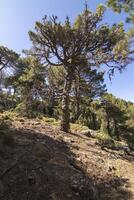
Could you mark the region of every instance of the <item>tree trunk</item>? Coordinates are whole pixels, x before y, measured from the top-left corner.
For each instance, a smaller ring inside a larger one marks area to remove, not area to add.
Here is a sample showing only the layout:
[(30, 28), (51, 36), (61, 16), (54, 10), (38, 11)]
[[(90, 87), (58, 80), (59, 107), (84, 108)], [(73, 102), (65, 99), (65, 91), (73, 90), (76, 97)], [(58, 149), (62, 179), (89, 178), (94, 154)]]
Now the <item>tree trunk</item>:
[(115, 133), (118, 141), (119, 139), (120, 141), (120, 137), (118, 127), (115, 119), (114, 120), (114, 124)]
[(78, 119), (80, 115), (80, 76), (79, 72), (76, 73), (78, 73), (75, 79), (75, 89), (76, 103), (76, 108), (75, 121), (78, 120)]
[(70, 100), (69, 95), (71, 89), (72, 79), (71, 73), (68, 73), (66, 77), (65, 84), (64, 82), (64, 87), (62, 97), (62, 107), (61, 122), (61, 130), (67, 132), (69, 131), (70, 127), (70, 119), (69, 104)]
[(96, 116), (93, 112), (91, 115), (92, 116), (93, 128), (95, 131), (97, 129), (96, 120)]
[(111, 130), (110, 132), (110, 120), (108, 116), (107, 117), (107, 126), (108, 132), (110, 135)]
[(79, 120), (78, 119), (80, 115), (80, 100), (81, 99), (77, 98), (76, 103), (76, 115), (75, 120)]

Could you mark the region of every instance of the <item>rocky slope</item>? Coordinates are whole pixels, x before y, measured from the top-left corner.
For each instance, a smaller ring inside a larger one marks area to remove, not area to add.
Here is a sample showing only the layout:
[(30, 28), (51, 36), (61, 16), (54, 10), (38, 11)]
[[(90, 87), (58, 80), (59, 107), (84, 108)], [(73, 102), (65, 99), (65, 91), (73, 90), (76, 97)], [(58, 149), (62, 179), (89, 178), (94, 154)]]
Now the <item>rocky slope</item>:
[(14, 138), (14, 143), (11, 145), (0, 145), (0, 200), (76, 200), (134, 200), (134, 157), (123, 154), (121, 155), (116, 151), (111, 151), (107, 149), (103, 150), (101, 148), (97, 143), (96, 139), (89, 137), (82, 133), (65, 133), (58, 130), (60, 129), (50, 126), (49, 124), (33, 120), (19, 120), (13, 123), (11, 133)]

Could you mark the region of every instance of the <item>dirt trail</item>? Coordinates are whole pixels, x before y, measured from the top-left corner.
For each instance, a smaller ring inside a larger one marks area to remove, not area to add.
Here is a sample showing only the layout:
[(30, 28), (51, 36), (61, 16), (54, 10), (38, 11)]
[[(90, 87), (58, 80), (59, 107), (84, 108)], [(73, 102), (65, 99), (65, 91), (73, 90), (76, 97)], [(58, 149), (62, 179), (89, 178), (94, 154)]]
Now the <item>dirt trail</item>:
[(96, 144), (96, 139), (90, 138), (80, 133), (66, 133), (59, 131), (59, 129), (51, 126), (51, 125), (42, 123), (34, 120), (24, 121), (22, 120), (14, 123), (14, 129), (13, 134), (15, 139), (15, 143), (14, 147), (3, 147), (0, 148), (0, 199), (3, 200), (48, 200), (115, 200), (134, 200), (134, 158), (126, 155), (120, 156), (118, 152), (106, 150), (102, 150), (100, 146)]

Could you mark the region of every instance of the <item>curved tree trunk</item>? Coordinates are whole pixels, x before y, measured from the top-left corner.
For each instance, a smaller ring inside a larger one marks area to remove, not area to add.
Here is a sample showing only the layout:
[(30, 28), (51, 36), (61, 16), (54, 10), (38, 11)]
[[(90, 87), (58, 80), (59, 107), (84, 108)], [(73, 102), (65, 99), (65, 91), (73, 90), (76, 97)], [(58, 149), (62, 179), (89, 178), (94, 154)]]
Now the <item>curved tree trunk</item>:
[(67, 132), (69, 131), (70, 127), (70, 118), (69, 105), (70, 99), (69, 95), (71, 88), (72, 82), (72, 78), (71, 73), (68, 73), (66, 77), (65, 84), (64, 82), (64, 87), (62, 97), (62, 107), (61, 122), (61, 130)]

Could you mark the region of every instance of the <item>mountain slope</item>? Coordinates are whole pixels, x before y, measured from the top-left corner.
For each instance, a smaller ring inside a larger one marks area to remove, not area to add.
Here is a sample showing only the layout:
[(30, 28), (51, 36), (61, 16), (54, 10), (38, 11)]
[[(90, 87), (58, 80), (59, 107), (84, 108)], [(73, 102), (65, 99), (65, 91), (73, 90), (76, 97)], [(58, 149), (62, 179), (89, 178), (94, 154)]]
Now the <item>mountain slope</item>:
[(13, 123), (11, 133), (14, 138), (14, 143), (10, 146), (0, 144), (0, 199), (3, 200), (11, 200), (9, 199), (20, 200), (73, 200), (133, 200), (134, 196), (134, 158), (125, 154), (120, 155), (117, 151), (104, 150), (97, 144), (97, 140), (86, 136), (82, 133), (66, 133), (62, 132), (57, 128), (49, 124), (34, 120), (18, 119), (19, 120)]

